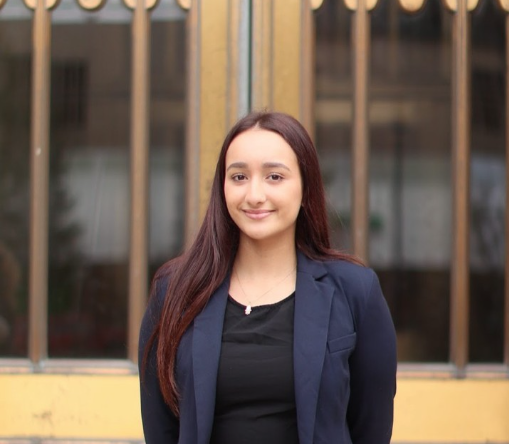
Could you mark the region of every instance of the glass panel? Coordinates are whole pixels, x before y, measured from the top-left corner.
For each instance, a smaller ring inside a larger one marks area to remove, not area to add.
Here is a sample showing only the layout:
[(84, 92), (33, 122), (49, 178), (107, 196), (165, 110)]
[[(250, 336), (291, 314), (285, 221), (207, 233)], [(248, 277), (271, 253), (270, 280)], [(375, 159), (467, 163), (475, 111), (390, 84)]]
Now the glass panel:
[(186, 39), (185, 14), (172, 2), (174, 6), (171, 16), (161, 3), (153, 13), (152, 37), (151, 104), (150, 199), (149, 260), (150, 278), (164, 262), (180, 253), (183, 245), (184, 233), (184, 189), (185, 117), (185, 97)]
[(315, 135), (329, 207), (329, 222), (331, 227), (333, 244), (336, 248), (348, 250), (351, 245), (350, 229), (351, 187), (351, 109), (352, 105), (351, 48), (351, 14), (346, 8), (343, 1), (326, 1), (315, 14), (316, 44), (315, 60), (316, 100), (316, 120)]
[(105, 8), (93, 13), (82, 11), (73, 0), (64, 0), (53, 14), (52, 44), (51, 149), (50, 172), (49, 279), (49, 356), (55, 357), (94, 358), (100, 357), (121, 358), (126, 357), (129, 235), (129, 166), (131, 39), (130, 12), (117, 0), (109, 0)]
[(451, 237), (451, 204), (452, 200), (451, 173), (451, 44), (450, 40), (451, 16), (438, 0), (428, 0), (421, 12), (411, 15), (402, 11), (396, 1), (382, 0), (372, 15), (372, 35), (370, 129), (371, 152), (370, 167), (370, 263), (377, 271), (390, 306), (398, 333), (399, 359), (403, 361), (448, 361)]
[(470, 361), (475, 362), (503, 362), (504, 291), (505, 197), (505, 145), (506, 141), (505, 114), (506, 105), (505, 96), (505, 15), (495, 4), (495, 0), (483, 0), (472, 15), (471, 59), (472, 67), (472, 83), (471, 87), (472, 101), (471, 130), (472, 137), (471, 156), (471, 186), (470, 277), (471, 295), (470, 318)]
[(27, 355), (28, 274), (30, 191), (30, 139), (31, 43), (31, 14), (20, 0), (11, 0), (0, 11), (0, 357), (21, 357)]
[[(399, 356), (402, 361), (448, 361), (451, 213), (450, 147), (451, 143), (451, 84), (450, 15), (443, 8), (439, 0), (429, 0), (421, 12), (411, 15), (404, 13), (396, 1), (382, 0), (371, 14), (370, 115), (370, 265), (376, 268), (394, 317), (399, 339)], [(316, 138), (331, 206), (331, 224), (335, 230), (335, 247), (350, 248), (351, 126), (351, 15), (339, 1), (325, 3), (316, 15), (316, 59), (317, 117)]]

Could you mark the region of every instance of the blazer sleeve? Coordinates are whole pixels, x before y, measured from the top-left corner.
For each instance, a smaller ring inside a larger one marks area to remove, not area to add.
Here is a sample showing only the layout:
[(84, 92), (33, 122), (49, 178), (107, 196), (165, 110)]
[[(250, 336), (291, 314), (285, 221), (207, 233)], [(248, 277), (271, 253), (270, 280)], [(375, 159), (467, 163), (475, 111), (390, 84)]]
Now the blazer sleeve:
[(155, 285), (156, 290), (152, 295), (142, 321), (139, 340), (139, 361), (141, 413), (145, 440), (146, 444), (177, 444), (179, 436), (179, 421), (165, 402), (162, 395), (157, 374), (157, 362), (156, 357), (157, 341), (154, 342), (145, 359), (145, 349), (159, 319), (165, 294), (165, 285)]
[(391, 439), (393, 420), (393, 404), (396, 388), (397, 355), (396, 346), (396, 335), (389, 309), (381, 290), (377, 276), (372, 272), (373, 276), (370, 290), (357, 319), (357, 340), (356, 347), (350, 358), (350, 397), (347, 413), (347, 419), (353, 444), (389, 444)]

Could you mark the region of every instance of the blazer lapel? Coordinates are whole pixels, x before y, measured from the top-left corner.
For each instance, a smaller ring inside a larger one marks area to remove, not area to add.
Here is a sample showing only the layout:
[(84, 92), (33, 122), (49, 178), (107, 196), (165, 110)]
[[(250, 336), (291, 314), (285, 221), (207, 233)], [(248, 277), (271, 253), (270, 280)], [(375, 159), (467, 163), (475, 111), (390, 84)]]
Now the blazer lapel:
[(195, 318), (193, 329), (192, 352), (197, 429), (197, 444), (205, 444), (209, 442), (213, 424), (215, 404), (217, 375), (220, 355), (224, 317), (227, 300), (229, 283), (228, 277), (214, 293), (201, 313)]
[(316, 280), (326, 274), (326, 270), (322, 263), (309, 260), (300, 253), (298, 259), (298, 270), (296, 288), (294, 322), (294, 370), (296, 405), (299, 434), (299, 443), (304, 444), (312, 444), (313, 440), (315, 421), (322, 369), (326, 350), (330, 313), (334, 289), (329, 285)]

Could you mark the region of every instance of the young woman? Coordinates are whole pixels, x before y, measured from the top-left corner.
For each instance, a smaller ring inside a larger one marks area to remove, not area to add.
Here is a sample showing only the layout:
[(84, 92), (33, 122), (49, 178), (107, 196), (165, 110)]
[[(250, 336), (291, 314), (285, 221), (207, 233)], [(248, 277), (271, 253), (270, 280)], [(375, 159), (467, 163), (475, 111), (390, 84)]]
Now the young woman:
[(208, 209), (194, 244), (181, 256), (163, 265), (154, 279), (151, 298), (141, 327), (140, 342), (141, 404), (146, 444), (295, 444), (384, 444), (390, 442), (393, 419), (393, 401), (396, 385), (396, 341), (392, 320), (375, 273), (348, 256), (330, 248), (324, 193), (316, 151), (310, 138), (299, 122), (284, 113), (252, 113), (240, 120), (227, 135), (219, 156)]

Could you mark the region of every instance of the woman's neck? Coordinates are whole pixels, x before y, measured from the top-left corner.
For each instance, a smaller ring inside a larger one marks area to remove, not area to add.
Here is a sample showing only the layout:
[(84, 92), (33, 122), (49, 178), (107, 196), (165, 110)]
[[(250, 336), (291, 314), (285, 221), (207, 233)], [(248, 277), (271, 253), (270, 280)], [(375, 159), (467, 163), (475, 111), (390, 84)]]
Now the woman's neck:
[(234, 268), (243, 275), (253, 277), (262, 275), (267, 277), (274, 276), (278, 276), (282, 273), (295, 268), (297, 259), (296, 252), (296, 248), (294, 243), (288, 244), (279, 244), (269, 246), (254, 242), (241, 240), (236, 256), (234, 264)]

